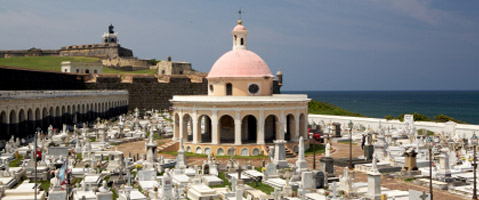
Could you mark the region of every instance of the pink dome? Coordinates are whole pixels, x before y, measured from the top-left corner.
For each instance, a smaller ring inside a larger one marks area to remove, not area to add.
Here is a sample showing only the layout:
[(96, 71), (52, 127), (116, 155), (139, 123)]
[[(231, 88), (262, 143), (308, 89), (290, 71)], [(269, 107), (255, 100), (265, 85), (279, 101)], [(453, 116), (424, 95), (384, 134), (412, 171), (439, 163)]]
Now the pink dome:
[(253, 52), (245, 49), (239, 49), (230, 51), (221, 56), (215, 63), (208, 74), (207, 78), (233, 77), (274, 77), (271, 72), (268, 66), (263, 59)]
[(233, 30), (234, 31), (243, 31), (247, 29), (241, 24), (239, 24), (235, 26)]

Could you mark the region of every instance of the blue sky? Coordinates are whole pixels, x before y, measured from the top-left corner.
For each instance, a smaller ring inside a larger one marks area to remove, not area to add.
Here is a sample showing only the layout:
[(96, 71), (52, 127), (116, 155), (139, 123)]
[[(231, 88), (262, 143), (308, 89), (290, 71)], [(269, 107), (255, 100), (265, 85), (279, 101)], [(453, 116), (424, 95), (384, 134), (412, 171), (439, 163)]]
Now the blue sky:
[(243, 20), (248, 32), (248, 48), (262, 57), (274, 73), (280, 69), (284, 75), (284, 90), (479, 90), (479, 1), (471, 0), (458, 1), (442, 0), (366, 0), (356, 1), (333, 0), (275, 1), (271, 0), (253, 1), (200, 1), (196, 0), (158, 1), (9, 1), (1, 1), (0, 9), (0, 49), (25, 49), (33, 47), (52, 50), (66, 45), (99, 43), (109, 24), (113, 22), (122, 46), (132, 49), (136, 57), (164, 59), (171, 55), (174, 60), (190, 61), (197, 70), (208, 72), (215, 60), (232, 47), (231, 31), (238, 18), (237, 9), (244, 9)]

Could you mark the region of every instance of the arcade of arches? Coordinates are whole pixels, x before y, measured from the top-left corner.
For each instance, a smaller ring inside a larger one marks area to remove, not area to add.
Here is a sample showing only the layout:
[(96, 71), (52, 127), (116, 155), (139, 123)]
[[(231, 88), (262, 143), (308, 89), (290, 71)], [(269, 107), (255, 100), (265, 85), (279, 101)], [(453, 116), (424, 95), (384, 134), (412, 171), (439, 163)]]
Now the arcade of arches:
[(38, 126), (45, 131), (50, 124), (54, 127), (59, 128), (64, 124), (72, 124), (94, 120), (98, 117), (103, 118), (107, 118), (128, 112), (128, 91), (99, 91), (89, 90), (87, 91), (2, 91), (0, 99), (0, 138), (7, 139), (14, 135), (18, 137), (23, 137), (33, 134)]
[[(307, 98), (290, 98), (295, 101), (285, 103), (281, 97), (259, 97), (270, 99), (268, 103), (254, 101), (259, 98), (257, 97), (245, 97), (244, 102), (237, 98), (229, 96), (211, 98), (205, 102), (189, 102), (188, 99), (199, 98), (194, 96), (174, 96), (172, 101), (174, 106), (174, 140), (183, 139), (186, 149), (190, 148), (190, 152), (205, 153), (205, 148), (214, 153), (221, 147), (222, 151), (231, 147), (238, 147), (236, 154), (241, 155), (240, 150), (244, 147), (248, 148), (250, 153), (256, 148), (263, 151), (266, 145), (272, 145), (274, 140), (284, 140), (296, 146), (300, 136), (307, 140)], [(222, 101), (221, 106), (215, 101)], [(224, 98), (231, 101), (220, 100)], [(203, 151), (198, 149), (202, 147)]]

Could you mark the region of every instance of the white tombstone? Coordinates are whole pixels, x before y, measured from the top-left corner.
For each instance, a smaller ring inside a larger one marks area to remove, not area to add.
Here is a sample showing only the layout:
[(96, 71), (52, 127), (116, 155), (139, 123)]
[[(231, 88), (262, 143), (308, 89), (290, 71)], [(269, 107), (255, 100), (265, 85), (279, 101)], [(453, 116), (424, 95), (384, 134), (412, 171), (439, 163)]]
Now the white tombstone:
[(368, 173), (368, 191), (366, 195), (366, 198), (374, 200), (380, 200), (381, 198), (381, 185), (380, 181), (381, 175), (377, 167), (377, 162), (376, 153), (373, 153), (373, 158), (371, 170)]
[(296, 167), (297, 173), (300, 173), (307, 170), (307, 161), (306, 163), (304, 152), (305, 150), (303, 137), (301, 136), (299, 140), (299, 148), (298, 153), (299, 151), (298, 160), (296, 162)]
[(301, 173), (301, 183), (303, 187), (304, 190), (312, 191), (314, 187), (314, 183), (313, 174), (314, 173), (307, 171)]
[(183, 139), (184, 138), (180, 137), (180, 142), (179, 147), (178, 154), (176, 158), (176, 163), (175, 168), (181, 169), (185, 169), (187, 166), (186, 160), (185, 153), (183, 145)]

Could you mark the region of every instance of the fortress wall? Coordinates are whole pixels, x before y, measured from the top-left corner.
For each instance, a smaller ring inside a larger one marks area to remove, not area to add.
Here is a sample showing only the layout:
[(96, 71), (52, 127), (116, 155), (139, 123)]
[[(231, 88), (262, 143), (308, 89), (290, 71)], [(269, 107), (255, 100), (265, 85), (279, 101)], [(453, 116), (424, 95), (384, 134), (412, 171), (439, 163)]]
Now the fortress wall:
[(37, 49), (31, 50), (6, 50), (0, 51), (0, 58), (20, 57), (37, 56), (58, 56), (59, 54), (59, 50), (43, 50)]
[(156, 76), (150, 75), (132, 75), (134, 76), (125, 77), (122, 81), (120, 78), (108, 77), (103, 77), (101, 76), (97, 77), (95, 83), (86, 83), (87, 89), (105, 89), (112, 90), (125, 89), (129, 91), (129, 108), (133, 109), (137, 107), (141, 109), (168, 109), (171, 105), (169, 101), (173, 95), (207, 95), (207, 81), (204, 77), (202, 82), (192, 81), (189, 77), (183, 76), (173, 76), (166, 79), (159, 80)]
[(111, 58), (118, 57), (119, 53), (119, 46), (117, 45), (79, 45), (77, 46), (73, 45), (75, 46), (61, 47), (59, 55), (62, 56), (66, 57), (71, 56), (81, 56), (92, 57), (107, 58)]
[(107, 67), (114, 68), (118, 68), (124, 70), (132, 70), (145, 69), (149, 69), (151, 65), (152, 65), (150, 60), (143, 60), (135, 58), (115, 58), (111, 59), (106, 59), (102, 60), (103, 65)]

